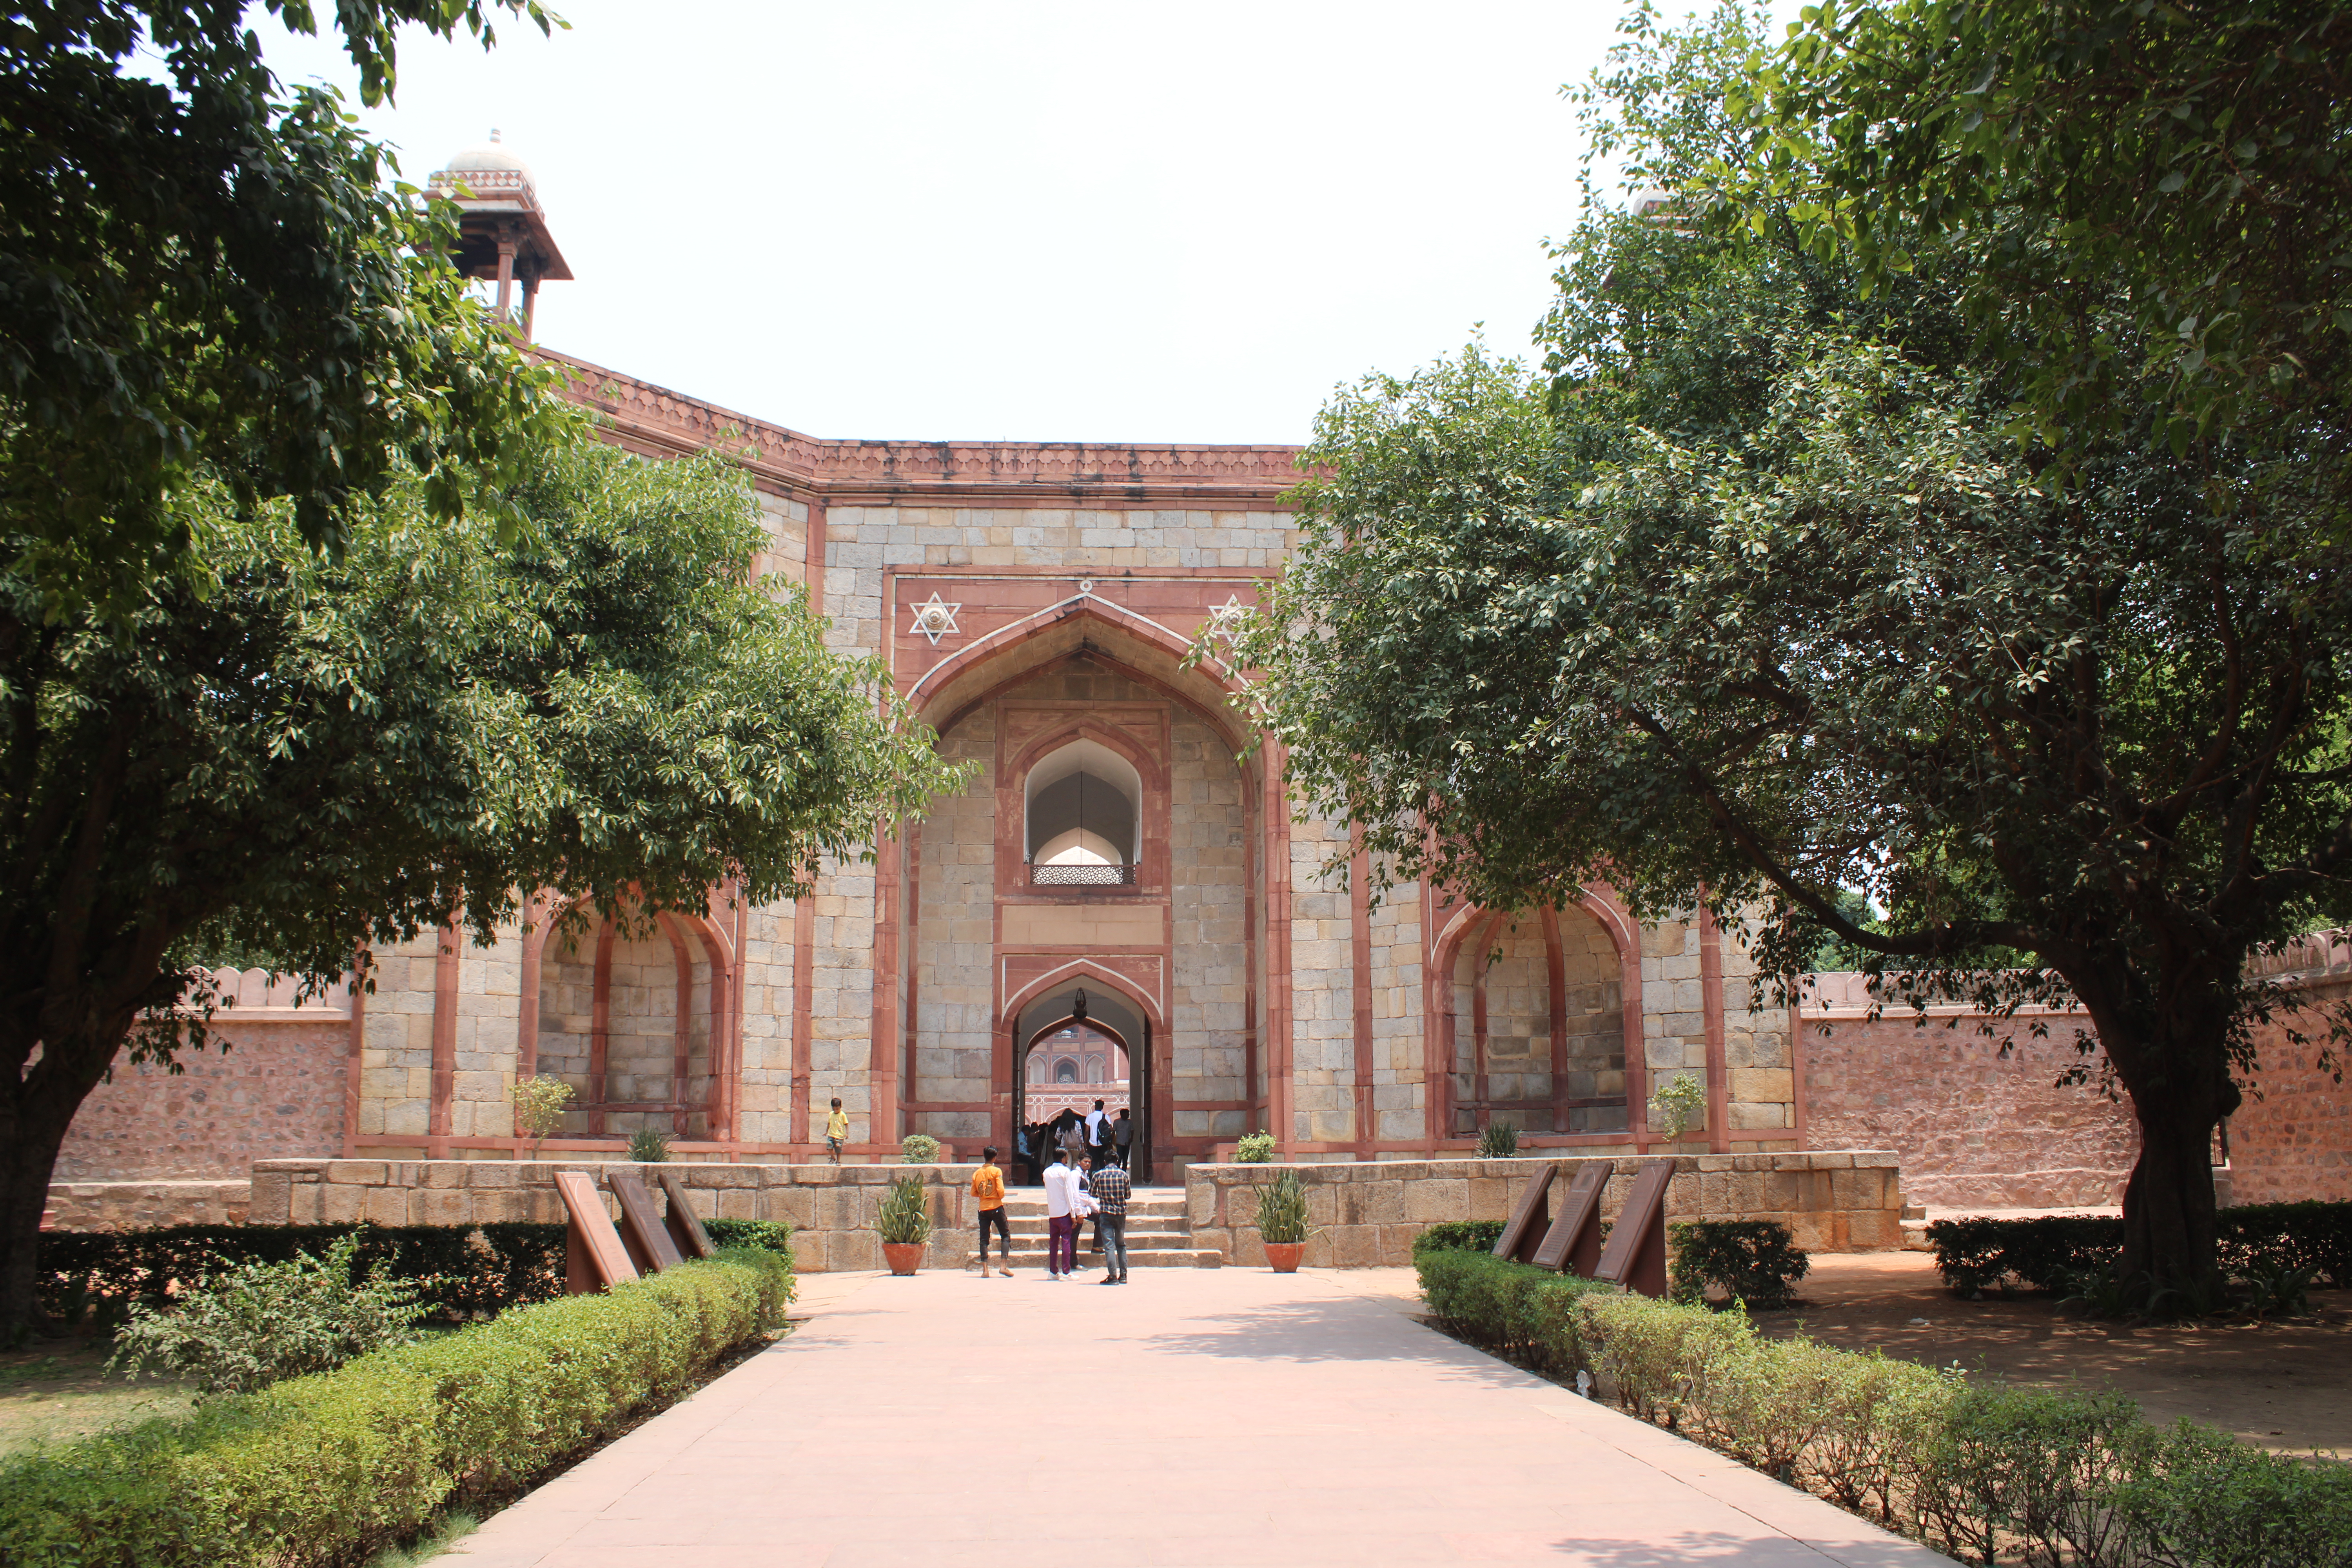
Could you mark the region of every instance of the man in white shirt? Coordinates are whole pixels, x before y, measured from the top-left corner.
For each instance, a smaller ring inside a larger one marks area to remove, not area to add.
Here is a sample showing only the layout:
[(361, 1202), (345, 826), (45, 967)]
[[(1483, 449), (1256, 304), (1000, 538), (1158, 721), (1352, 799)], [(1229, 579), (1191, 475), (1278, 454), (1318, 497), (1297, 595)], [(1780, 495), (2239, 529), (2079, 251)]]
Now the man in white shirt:
[(1048, 1278), (1058, 1280), (1075, 1273), (1077, 1199), (1084, 1191), (1076, 1173), (1059, 1153), (1043, 1174), (1048, 1220)]

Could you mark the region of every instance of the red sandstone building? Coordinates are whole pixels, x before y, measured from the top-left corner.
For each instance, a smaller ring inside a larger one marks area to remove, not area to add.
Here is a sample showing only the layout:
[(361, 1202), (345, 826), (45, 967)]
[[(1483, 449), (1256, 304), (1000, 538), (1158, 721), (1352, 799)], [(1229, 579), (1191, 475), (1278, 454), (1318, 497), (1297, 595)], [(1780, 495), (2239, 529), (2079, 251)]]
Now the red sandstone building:
[[(1644, 1104), (1666, 1074), (1701, 1079), (1706, 1113), (1680, 1146), (1725, 1153), (1862, 1146), (1901, 1150), (1913, 1199), (1968, 1204), (2112, 1202), (2133, 1151), (2128, 1123), (2085, 1091), (2051, 1088), (2057, 1041), (2000, 1062), (1994, 1039), (1865, 1019), (1848, 997), (1812, 1020), (1760, 1003), (1740, 945), (1705, 920), (1641, 925), (1599, 884), (1516, 919), (1412, 887), (1370, 908), (1342, 825), (1294, 820), (1278, 745), (1250, 731), (1224, 672), (1185, 654), (1218, 616), (1252, 604), (1292, 549), (1292, 447), (824, 440), (555, 353), (614, 442), (654, 460), (726, 443), (756, 488), (767, 538), (754, 569), (805, 589), (843, 653), (877, 656), (950, 758), (978, 763), (974, 783), (877, 843), (873, 862), (829, 865), (811, 898), (752, 909), (725, 896), (639, 941), (600, 921), (577, 942), (551, 937), (545, 902), (488, 949), (430, 938), (380, 954), (376, 993), (299, 1009), (254, 977), (228, 1030), (238, 1048), (173, 1078), (127, 1068), (86, 1107), (61, 1161), (59, 1181), (238, 1182), (250, 1159), (296, 1155), (512, 1159), (520, 1150), (507, 1094), (516, 1078), (551, 1073), (572, 1083), (579, 1105), (551, 1154), (614, 1150), (637, 1127), (663, 1129), (687, 1159), (811, 1159), (832, 1097), (850, 1110), (855, 1155), (886, 1159), (918, 1131), (969, 1153), (1074, 1088), (1051, 1064), (1076, 1060), (1081, 1095), (1134, 1108), (1139, 1178), (1169, 1181), (1250, 1130), (1271, 1129), (1290, 1158), (1357, 1161), (1467, 1153), (1483, 1126), (1508, 1121), (1538, 1149), (1632, 1152), (1658, 1147)], [(465, 264), (527, 310), (541, 279), (569, 278), (521, 162), (496, 145), (464, 156), (440, 180), (473, 192)], [(2340, 1133), (2306, 1136), (2277, 1185), (2298, 1195), (2351, 1196)], [(2341, 1092), (2314, 1078), (2305, 1125), (2342, 1127)], [(159, 1195), (155, 1217), (207, 1212), (205, 1192)], [(2314, 982), (2341, 984), (2352, 950), (2320, 948)]]

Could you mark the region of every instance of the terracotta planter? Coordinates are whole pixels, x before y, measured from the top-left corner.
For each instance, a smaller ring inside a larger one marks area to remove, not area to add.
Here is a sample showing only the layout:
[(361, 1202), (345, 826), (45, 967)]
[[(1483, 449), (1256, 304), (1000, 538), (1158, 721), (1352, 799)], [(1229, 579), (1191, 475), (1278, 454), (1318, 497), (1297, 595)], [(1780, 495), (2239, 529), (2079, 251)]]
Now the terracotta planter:
[(895, 1276), (912, 1276), (916, 1274), (923, 1259), (927, 1243), (894, 1243), (886, 1241), (881, 1244), (891, 1274)]
[(1263, 1245), (1271, 1270), (1279, 1273), (1295, 1273), (1307, 1244), (1303, 1242), (1286, 1243), (1265, 1241)]

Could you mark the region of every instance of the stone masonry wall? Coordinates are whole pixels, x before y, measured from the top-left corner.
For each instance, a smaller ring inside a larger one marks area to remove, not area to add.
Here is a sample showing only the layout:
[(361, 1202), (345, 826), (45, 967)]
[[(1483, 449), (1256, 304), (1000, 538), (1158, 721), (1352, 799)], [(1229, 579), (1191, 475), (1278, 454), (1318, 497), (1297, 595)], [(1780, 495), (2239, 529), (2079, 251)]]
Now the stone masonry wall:
[(1421, 988), (1423, 972), (1421, 889), (1417, 884), (1391, 887), (1370, 916), (1370, 973), (1374, 1045), (1372, 1058), (1374, 1136), (1385, 1140), (1417, 1139), (1424, 1135), (1432, 1072), (1426, 1062)]
[[(2352, 1202), (2352, 1087), (2319, 1063), (2319, 1054), (2329, 1025), (2322, 1013), (2306, 1010), (2299, 1016), (2282, 1013), (2253, 1031), (2258, 1060), (2254, 1089), (2231, 1120), (2231, 1202), (2240, 1204), (2312, 1200)], [(2316, 1008), (2341, 1007), (2352, 1001), (2352, 984), (2332, 982), (2309, 987), (2305, 994)], [(2286, 1037), (2291, 1026), (2310, 1037), (2299, 1046)], [(2337, 1066), (2343, 1065), (2344, 1047), (2337, 1047)]]
[[(1229, 1264), (1263, 1265), (1265, 1256), (1254, 1226), (1260, 1190), (1283, 1170), (1296, 1171), (1307, 1188), (1310, 1223), (1318, 1227), (1303, 1260), (1311, 1267), (1401, 1266), (1410, 1264), (1412, 1241), (1433, 1223), (1458, 1220), (1506, 1220), (1539, 1161), (1515, 1159), (1307, 1164), (1195, 1164), (1187, 1171), (1187, 1204), (1194, 1247), (1221, 1249)], [(1902, 1246), (1900, 1221), (1904, 1199), (1897, 1156), (1887, 1151), (1679, 1156), (1666, 1197), (1667, 1220), (1772, 1220), (1788, 1226), (1797, 1245), (1814, 1251), (1886, 1251)], [(1614, 1219), (1643, 1160), (1616, 1158), (1602, 1200), (1601, 1217)], [(1553, 1214), (1580, 1161), (1560, 1161), (1550, 1201)]]
[(1246, 1100), (1245, 967), (1246, 831), (1241, 772), (1223, 742), (1209, 726), (1180, 709), (1172, 715), (1171, 774), (1171, 1032), (1173, 1130), (1178, 1136), (1236, 1137), (1250, 1129), (1244, 1110), (1188, 1110), (1187, 1102)]
[(1999, 1037), (1979, 1034), (1975, 1019), (1929, 1017), (1922, 1027), (1905, 1014), (1874, 1020), (1860, 1018), (1806, 1019), (1801, 1037), (1808, 1139), (1814, 1146), (1879, 1146), (1899, 1152), (1912, 1201), (1939, 1207), (2093, 1206), (2116, 1203), (2137, 1152), (2137, 1138), (2127, 1110), (2090, 1087), (2057, 1087), (2058, 1074), (2078, 1062), (2070, 1019), (2049, 1018), (2049, 1038), (2033, 1038), (2027, 1020), (2009, 1026), (2012, 1052), (2003, 1060)]
[[(918, 946), (912, 968), (916, 983), (916, 1064), (919, 1100), (988, 1103), (992, 1092), (993, 1058), (992, 958), (994, 940), (996, 709), (987, 704), (942, 736), (939, 750), (945, 761), (978, 763), (977, 775), (961, 793), (937, 798), (921, 829)], [(991, 1130), (988, 1111), (918, 1112), (911, 1129), (944, 1138), (986, 1137)]]
[(1290, 964), (1292, 1128), (1273, 1130), (1286, 1141), (1344, 1142), (1356, 1139), (1352, 916), (1350, 896), (1338, 870), (1325, 872), (1325, 860), (1337, 857), (1343, 868), (1349, 837), (1345, 828), (1318, 820), (1293, 824), (1290, 830), (1291, 941)]
[(252, 1160), (337, 1154), (342, 1144), (351, 1028), (347, 1015), (338, 1013), (314, 1021), (245, 1021), (217, 1014), (213, 1032), (226, 1047), (177, 1053), (182, 1072), (118, 1058), (111, 1080), (99, 1085), (78, 1111), (61, 1150), (53, 1179), (61, 1184), (168, 1180), (243, 1182)]

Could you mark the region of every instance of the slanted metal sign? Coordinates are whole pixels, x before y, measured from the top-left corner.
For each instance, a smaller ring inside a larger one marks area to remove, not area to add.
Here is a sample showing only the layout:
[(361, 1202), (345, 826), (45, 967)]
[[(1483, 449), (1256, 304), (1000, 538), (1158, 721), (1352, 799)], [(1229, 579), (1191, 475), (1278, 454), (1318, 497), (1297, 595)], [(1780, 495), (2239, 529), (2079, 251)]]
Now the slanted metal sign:
[(639, 1276), (620, 1237), (605, 1211), (601, 1195), (592, 1177), (585, 1172), (562, 1171), (555, 1173), (554, 1184), (567, 1209), (567, 1289), (573, 1294), (589, 1293)]

